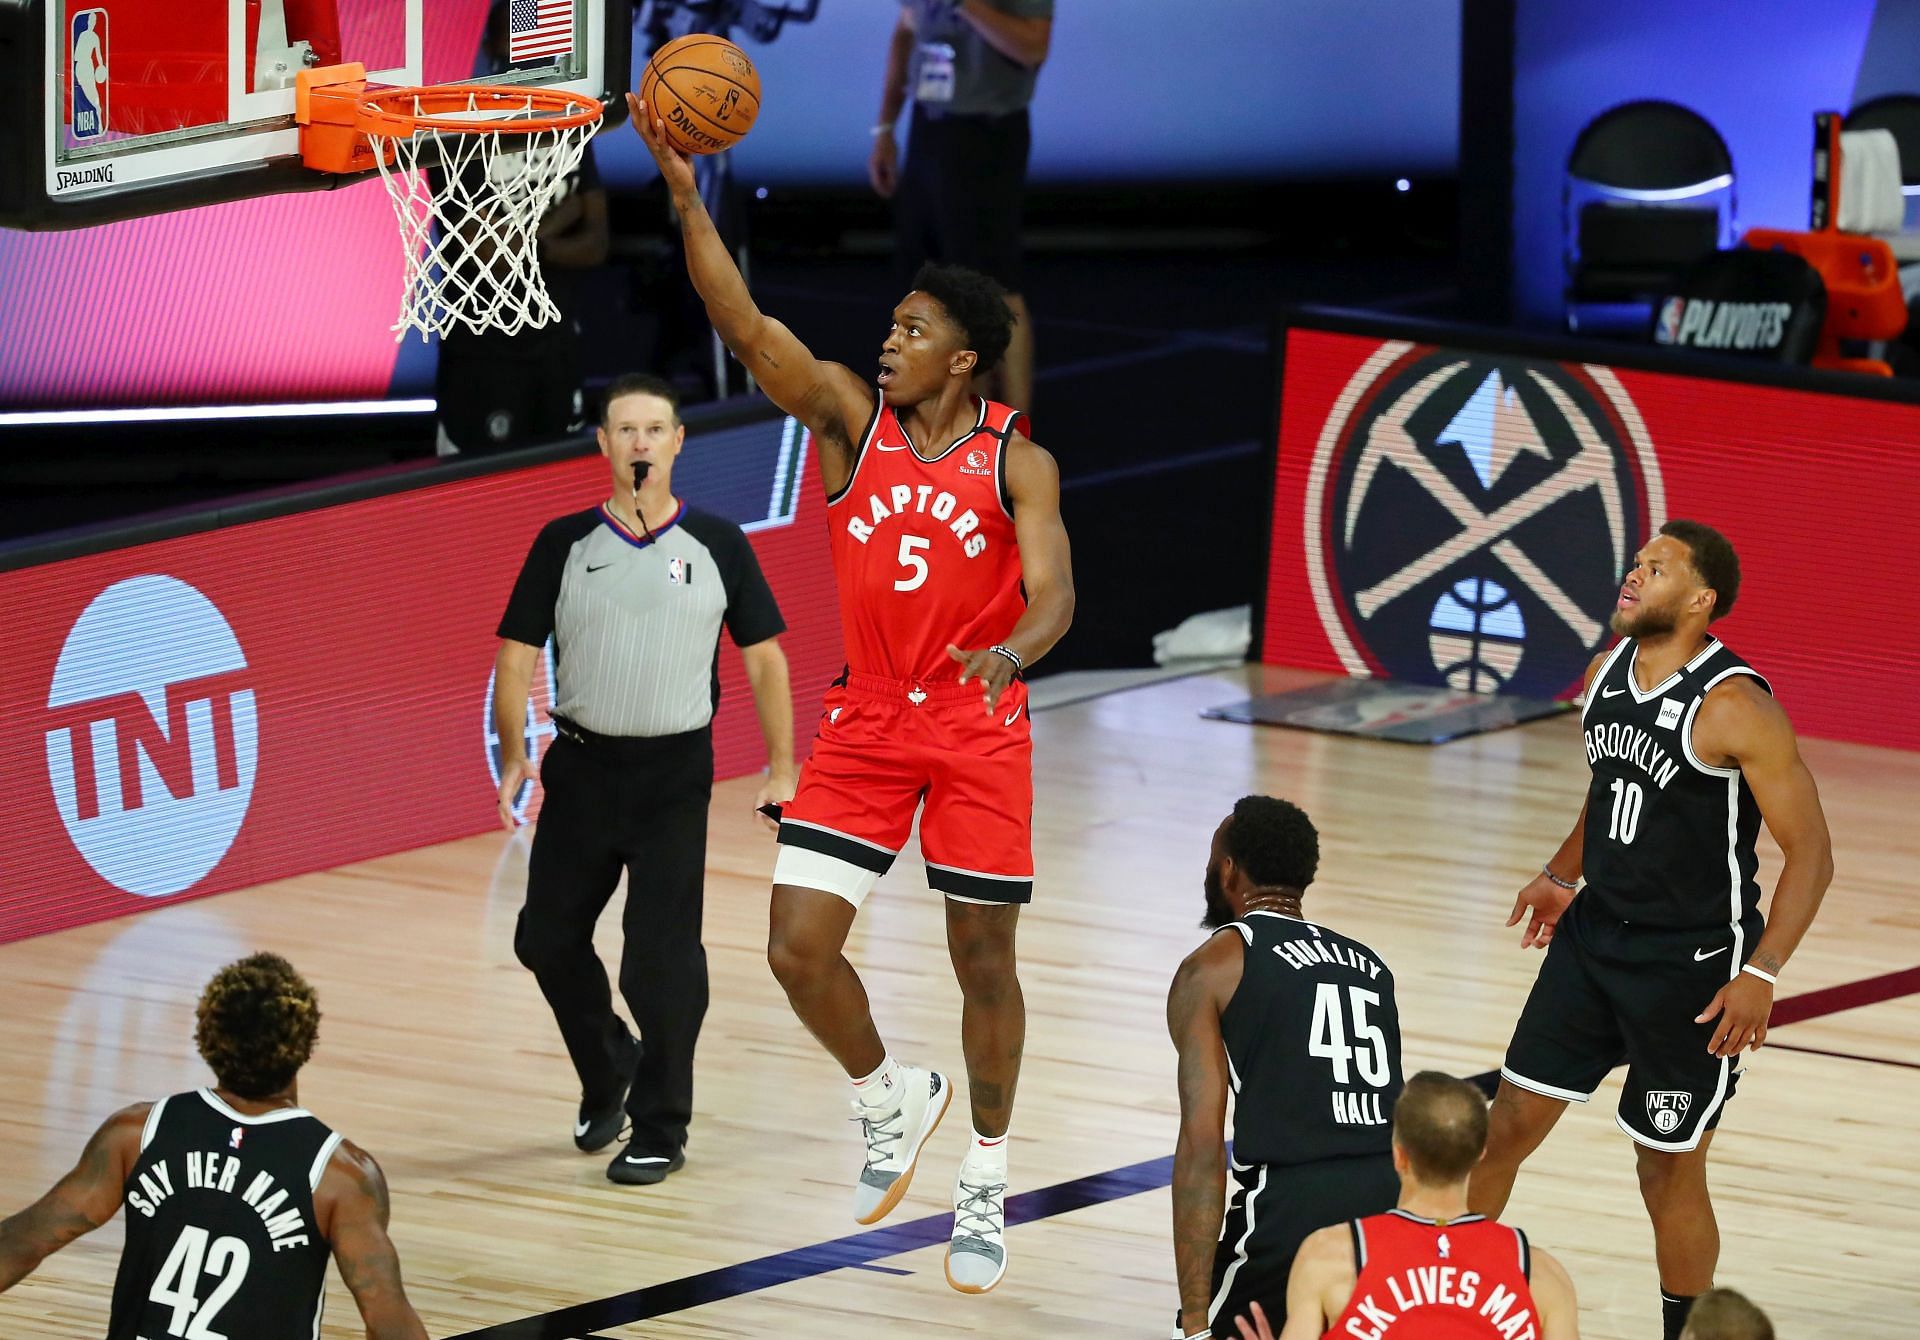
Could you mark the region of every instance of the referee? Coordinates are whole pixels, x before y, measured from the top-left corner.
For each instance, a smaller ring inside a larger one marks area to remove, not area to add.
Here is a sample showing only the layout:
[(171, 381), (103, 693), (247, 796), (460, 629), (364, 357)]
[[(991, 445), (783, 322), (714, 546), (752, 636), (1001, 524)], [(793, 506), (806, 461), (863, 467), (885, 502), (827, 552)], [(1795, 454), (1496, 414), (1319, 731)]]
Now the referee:
[[(718, 639), (722, 621), (742, 653), (771, 765), (755, 806), (791, 799), (795, 784), (788, 665), (776, 639), (785, 626), (749, 543), (737, 524), (686, 505), (671, 492), (671, 472), (685, 438), (674, 387), (657, 377), (631, 373), (614, 380), (603, 399), (598, 441), (614, 484), (605, 504), (546, 524), (531, 548), (500, 623), (493, 712), (502, 751), (498, 808), (504, 827), (514, 827), (512, 799), (537, 772), (525, 752), (525, 711), (534, 665), (550, 635), (554, 643), (554, 740), (541, 769), (546, 793), (530, 856), (527, 899), (518, 919), (514, 948), (549, 1002), (582, 1085), (574, 1142), (584, 1152), (606, 1148), (631, 1121), (631, 1141), (607, 1168), (612, 1182), (651, 1185), (681, 1166), (691, 1110), (695, 1044), (709, 997), (701, 930), (707, 819), (714, 770), (710, 725), (719, 696)], [(635, 1037), (613, 1010), (606, 971), (591, 945), (594, 928), (625, 868), (628, 875), (619, 984), (640, 1036)]]

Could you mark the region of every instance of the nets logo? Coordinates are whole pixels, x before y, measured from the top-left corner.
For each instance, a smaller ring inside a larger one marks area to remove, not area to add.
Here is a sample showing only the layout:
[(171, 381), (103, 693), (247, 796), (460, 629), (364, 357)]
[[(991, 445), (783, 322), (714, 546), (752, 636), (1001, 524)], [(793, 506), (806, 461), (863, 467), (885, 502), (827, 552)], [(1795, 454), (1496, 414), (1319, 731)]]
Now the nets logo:
[[(544, 742), (557, 734), (550, 716), (554, 703), (555, 683), (552, 643), (550, 639), (536, 658), (522, 732), (526, 755), (538, 768), (544, 751)], [(495, 675), (490, 672), (485, 696), (483, 737), (491, 782), (497, 792), (501, 775), (501, 736), (496, 732), (493, 708)], [(535, 791), (534, 783), (522, 784), (513, 801), (513, 814), (517, 820), (528, 820)]]
[(1665, 511), (1658, 466), (1636, 408), (1610, 370), (1598, 367), (1447, 351), (1398, 341), (1385, 343), (1354, 373), (1322, 428), (1308, 475), (1304, 537), (1314, 598), (1326, 634), (1348, 672), (1485, 693), (1510, 692), (1546, 697), (1565, 691), (1608, 637), (1607, 622), (1628, 557)]
[(80, 10), (70, 16), (71, 134), (75, 140), (89, 140), (99, 138), (108, 128), (107, 13), (103, 8)]
[(1692, 1098), (1689, 1093), (1681, 1091), (1650, 1091), (1645, 1099), (1649, 1120), (1660, 1134), (1670, 1134), (1678, 1128), (1690, 1110)]
[(256, 776), (259, 738), (253, 679), (235, 633), (216, 607), (195, 588), (169, 576), (145, 575), (118, 582), (93, 599), (70, 630), (56, 663), (48, 699), (47, 762), (56, 808), (76, 849), (103, 880), (132, 895), (160, 898), (187, 890), (207, 875), (229, 851), (246, 818)]

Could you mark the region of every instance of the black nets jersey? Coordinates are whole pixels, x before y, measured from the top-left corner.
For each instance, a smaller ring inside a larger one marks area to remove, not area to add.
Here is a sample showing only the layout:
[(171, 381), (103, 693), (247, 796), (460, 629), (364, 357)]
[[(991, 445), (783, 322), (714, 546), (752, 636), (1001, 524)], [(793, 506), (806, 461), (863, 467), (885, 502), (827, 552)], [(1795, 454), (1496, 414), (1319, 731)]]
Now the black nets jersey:
[(1370, 948), (1317, 925), (1274, 912), (1253, 911), (1229, 927), (1244, 940), (1243, 978), (1220, 1018), (1234, 1100), (1234, 1161), (1240, 1165), (1290, 1165), (1390, 1152), (1390, 1113), (1403, 1085), (1400, 1035), (1392, 974)]
[(123, 1186), (127, 1236), (117, 1275), (107, 1340), (203, 1340), (215, 1336), (243, 1340), (311, 1340), (318, 1335), (330, 1247), (315, 1224), (313, 1193), (341, 1137), (301, 1108), (248, 1117), (231, 1108), (209, 1089), (167, 1097), (154, 1104), (143, 1130), (141, 1152)]
[(1679, 670), (1648, 691), (1640, 689), (1634, 676), (1637, 641), (1625, 638), (1612, 651), (1591, 683), (1583, 715), (1583, 742), (1592, 771), (1584, 833), (1583, 870), (1589, 886), (1581, 895), (1607, 914), (1624, 921), (1666, 928), (1689, 929), (1741, 923), (1757, 913), (1755, 841), (1761, 816), (1740, 770), (1707, 765), (1692, 749), (1692, 731), (1699, 708), (1709, 690), (1726, 678), (1746, 674), (1770, 692), (1766, 680), (1715, 638), (1706, 647)]

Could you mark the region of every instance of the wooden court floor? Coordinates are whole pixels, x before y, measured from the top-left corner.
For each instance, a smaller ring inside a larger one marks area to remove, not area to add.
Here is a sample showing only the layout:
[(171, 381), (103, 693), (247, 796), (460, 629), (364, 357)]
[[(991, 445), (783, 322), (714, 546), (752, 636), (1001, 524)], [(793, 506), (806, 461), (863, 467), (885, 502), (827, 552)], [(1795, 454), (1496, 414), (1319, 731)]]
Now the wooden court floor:
[[(1148, 1163), (1143, 1191), (1107, 1178), (1086, 1205), (1014, 1227), (1008, 1280), (992, 1295), (968, 1299), (944, 1285), (939, 1246), (922, 1246), (843, 1269), (812, 1247), (861, 1233), (846, 1210), (857, 1154), (841, 1077), (793, 1019), (762, 960), (772, 843), (749, 819), (750, 780), (716, 791), (706, 932), (713, 979), (688, 1167), (659, 1188), (614, 1188), (568, 1138), (576, 1092), (549, 1015), (510, 947), (526, 862), (525, 836), (489, 835), (0, 947), (0, 1214), (18, 1210), (69, 1165), (93, 1125), (120, 1105), (205, 1082), (190, 1043), (192, 1001), (212, 968), (259, 947), (285, 953), (317, 984), (324, 1012), (320, 1048), (301, 1085), (305, 1104), (381, 1158), (394, 1190), (394, 1227), (412, 1295), (433, 1336), (453, 1336), (770, 1257), (764, 1268), (719, 1274), (715, 1300), (622, 1324), (518, 1329), (522, 1335), (846, 1337), (875, 1323), (907, 1336), (1164, 1337), (1174, 1304), (1166, 1179), (1151, 1172), (1172, 1150), (1177, 1109), (1162, 1009), (1170, 972), (1196, 939), (1208, 833), (1238, 795), (1257, 790), (1295, 798), (1320, 825), (1324, 857), (1308, 914), (1374, 945), (1398, 976), (1407, 1067), (1473, 1073), (1495, 1067), (1537, 964), (1502, 924), (1514, 893), (1564, 832), (1585, 785), (1575, 723), (1567, 718), (1426, 749), (1201, 720), (1201, 708), (1311, 677), (1237, 668), (1061, 706), (1038, 714), (1038, 894), (1021, 927), (1029, 1037), (1011, 1147), (1014, 1190), (1027, 1191)], [(1905, 1337), (1920, 1315), (1919, 996), (1893, 996), (1776, 1029), (1722, 1124), (1713, 1180), (1724, 1236), (1721, 1278), (1770, 1309), (1783, 1337)], [(1834, 832), (1838, 873), (1821, 919), (1782, 981), (1781, 998), (1901, 972), (1920, 966), (1920, 909), (1909, 888), (1920, 859), (1920, 756), (1809, 741)], [(1610, 1120), (1617, 1081), (1588, 1109), (1574, 1109), (1521, 1180), (1508, 1217), (1567, 1262), (1581, 1295), (1584, 1334), (1609, 1340), (1657, 1336), (1657, 1285), (1628, 1142)], [(941, 944), (940, 905), (906, 858), (866, 905), (851, 947), (894, 1050), (960, 1072), (957, 995)], [(118, 1222), (56, 1257), (0, 1302), (0, 1336), (15, 1340), (100, 1335), (120, 1239)], [(894, 1222), (941, 1215), (967, 1126), (957, 1103)], [(335, 1280), (324, 1335), (360, 1336), (356, 1312)], [(617, 953), (617, 921), (609, 916), (602, 953)]]

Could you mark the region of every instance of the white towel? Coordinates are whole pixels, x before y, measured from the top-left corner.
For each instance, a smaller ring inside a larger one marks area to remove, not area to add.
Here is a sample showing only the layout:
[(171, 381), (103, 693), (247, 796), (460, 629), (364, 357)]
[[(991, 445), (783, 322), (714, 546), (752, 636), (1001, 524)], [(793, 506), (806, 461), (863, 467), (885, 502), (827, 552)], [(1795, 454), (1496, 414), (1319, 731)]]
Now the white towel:
[(1840, 209), (1837, 226), (1842, 231), (1866, 235), (1899, 232), (1904, 224), (1904, 201), (1899, 151), (1892, 132), (1883, 130), (1843, 131), (1841, 137)]

